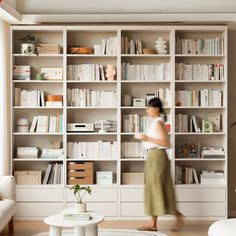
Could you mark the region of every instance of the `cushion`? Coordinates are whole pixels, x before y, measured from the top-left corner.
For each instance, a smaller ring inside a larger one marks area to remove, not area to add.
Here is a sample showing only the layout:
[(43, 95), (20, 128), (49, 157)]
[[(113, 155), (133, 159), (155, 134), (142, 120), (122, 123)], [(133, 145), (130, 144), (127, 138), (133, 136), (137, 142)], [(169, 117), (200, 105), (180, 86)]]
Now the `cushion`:
[(225, 220), (221, 220), (213, 223), (210, 227), (208, 233), (209, 236), (235, 236), (236, 228), (236, 219), (227, 219)]
[(10, 199), (15, 200), (15, 180), (13, 176), (0, 176), (0, 196), (4, 199)]
[(15, 214), (16, 210), (16, 204), (14, 200), (8, 199), (3, 199), (0, 203), (0, 231), (4, 228), (6, 224), (10, 221), (13, 215)]

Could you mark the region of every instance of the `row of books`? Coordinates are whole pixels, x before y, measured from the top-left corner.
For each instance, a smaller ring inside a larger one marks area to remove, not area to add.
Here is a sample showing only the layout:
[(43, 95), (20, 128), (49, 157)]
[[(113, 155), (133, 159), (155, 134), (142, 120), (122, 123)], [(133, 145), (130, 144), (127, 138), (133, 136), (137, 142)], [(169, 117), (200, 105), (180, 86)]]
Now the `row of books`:
[(83, 107), (115, 107), (117, 104), (117, 92), (115, 91), (94, 90), (88, 89), (78, 89), (80, 88), (73, 89), (69, 89), (68, 87), (67, 92), (67, 96), (68, 106)]
[(214, 171), (203, 170), (200, 176), (201, 185), (202, 184), (225, 184), (225, 180), (224, 171), (220, 170), (212, 170)]
[(146, 151), (144, 147), (142, 142), (138, 142), (126, 141), (124, 143), (123, 141), (121, 146), (122, 154), (122, 158), (145, 158), (146, 156)]
[(63, 176), (63, 164), (61, 164), (57, 163), (53, 164), (49, 163), (43, 180), (43, 184), (62, 184)]
[(63, 157), (63, 149), (61, 148), (42, 148), (41, 150), (37, 147), (17, 147), (17, 153), (16, 158), (23, 159), (35, 159), (39, 158), (44, 159), (62, 159)]
[(121, 41), (121, 53), (124, 54), (142, 54), (143, 44), (142, 46), (142, 41), (139, 39), (130, 39), (126, 36), (122, 36)]
[(175, 98), (176, 106), (184, 106), (203, 107), (219, 107), (223, 106), (223, 92), (222, 90), (214, 89), (203, 89), (201, 90), (190, 90), (192, 91), (186, 90), (177, 90), (175, 94)]
[(117, 54), (118, 38), (116, 37), (110, 37), (106, 39), (102, 39), (101, 52), (101, 54), (113, 55)]
[(195, 168), (185, 167), (180, 166), (176, 165), (175, 168), (175, 183), (178, 184), (199, 184), (199, 180), (197, 174), (197, 172)]
[(151, 121), (151, 120), (149, 117), (140, 115), (138, 114), (124, 114), (122, 118), (122, 126), (123, 132), (132, 133), (146, 132), (149, 125)]
[(35, 90), (23, 90), (20, 88), (15, 88), (14, 90), (15, 94), (14, 99), (14, 105), (17, 106), (34, 107), (45, 107), (45, 100), (44, 93), (43, 91)]
[(43, 133), (48, 133), (46, 132), (53, 133), (58, 133), (63, 132), (63, 115), (61, 114), (56, 115), (58, 116), (34, 116), (33, 119), (30, 129), (30, 132)]
[(128, 63), (122, 63), (122, 72), (121, 77), (122, 75), (122, 80), (141, 80), (148, 81), (152, 80), (159, 81), (169, 81), (170, 79), (170, 63), (151, 64), (149, 65), (141, 65), (137, 64), (135, 65)]
[(67, 145), (67, 150), (68, 156), (66, 156), (70, 159), (117, 159), (117, 150), (118, 152), (117, 146), (117, 142), (115, 141), (113, 142), (100, 140), (96, 142), (68, 142)]
[(102, 65), (94, 64), (83, 64), (79, 65), (68, 65), (67, 68), (67, 79), (69, 80), (88, 81), (104, 81), (106, 80), (105, 77), (104, 69)]
[(177, 80), (187, 80), (206, 81), (220, 81), (224, 80), (224, 65), (222, 64), (192, 64), (180, 63), (176, 63), (175, 70), (176, 81)]
[(30, 80), (31, 74), (31, 69), (29, 65), (21, 66), (16, 66), (16, 64), (13, 68), (13, 79), (16, 80)]
[(181, 114), (176, 114), (175, 119), (175, 132), (187, 133), (188, 132), (192, 133), (192, 132), (196, 133), (205, 132), (220, 132), (222, 129), (221, 114), (219, 113), (209, 113), (207, 116), (207, 120), (205, 120), (193, 115)]
[(179, 54), (215, 54), (213, 55), (223, 54), (224, 50), (224, 42), (222, 37), (209, 38), (193, 39), (182, 39), (178, 37), (177, 36), (176, 47), (176, 53)]

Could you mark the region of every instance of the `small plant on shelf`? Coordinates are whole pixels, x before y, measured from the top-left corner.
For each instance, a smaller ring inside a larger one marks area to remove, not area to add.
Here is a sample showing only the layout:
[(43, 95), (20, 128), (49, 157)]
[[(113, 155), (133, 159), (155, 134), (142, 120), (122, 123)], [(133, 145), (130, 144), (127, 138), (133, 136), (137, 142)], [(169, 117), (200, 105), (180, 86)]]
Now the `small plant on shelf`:
[(78, 184), (75, 185), (71, 187), (68, 187), (73, 193), (77, 200), (76, 204), (75, 202), (76, 213), (79, 213), (86, 212), (86, 203), (83, 202), (83, 200), (86, 194), (87, 194), (91, 195), (92, 190), (90, 186), (82, 186)]
[(37, 43), (37, 38), (31, 33), (29, 33), (23, 37), (19, 40), (21, 43), (21, 54), (24, 54), (29, 55), (34, 54), (38, 55), (37, 46), (38, 46)]

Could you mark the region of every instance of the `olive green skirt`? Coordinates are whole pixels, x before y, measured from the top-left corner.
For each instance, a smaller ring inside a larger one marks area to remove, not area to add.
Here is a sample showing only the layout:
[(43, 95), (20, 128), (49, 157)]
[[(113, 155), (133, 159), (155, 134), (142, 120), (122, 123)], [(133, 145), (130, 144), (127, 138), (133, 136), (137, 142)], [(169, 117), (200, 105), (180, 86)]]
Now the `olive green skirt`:
[(176, 213), (175, 195), (171, 176), (170, 163), (166, 153), (165, 149), (159, 149), (155, 148), (157, 149), (152, 149), (148, 151), (148, 158), (145, 164), (145, 210), (146, 214), (150, 216), (171, 215), (175, 215)]

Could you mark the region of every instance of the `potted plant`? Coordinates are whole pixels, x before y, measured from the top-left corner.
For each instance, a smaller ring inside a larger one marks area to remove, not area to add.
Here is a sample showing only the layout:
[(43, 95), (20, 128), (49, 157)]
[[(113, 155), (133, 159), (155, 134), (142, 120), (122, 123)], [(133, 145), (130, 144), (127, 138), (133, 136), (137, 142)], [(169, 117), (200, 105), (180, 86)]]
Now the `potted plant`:
[(24, 54), (25, 54), (29, 55), (34, 54), (38, 55), (37, 50), (37, 40), (35, 36), (33, 34), (29, 33), (18, 41), (22, 42), (21, 43), (21, 53)]
[(77, 202), (75, 204), (76, 213), (81, 213), (86, 212), (86, 203), (83, 202), (83, 199), (87, 192), (90, 196), (92, 191), (91, 188), (92, 187), (86, 186), (82, 186), (78, 184), (77, 184), (71, 187), (68, 188), (73, 192), (73, 193), (77, 200)]

